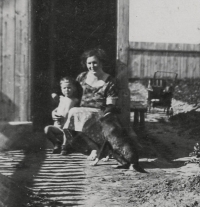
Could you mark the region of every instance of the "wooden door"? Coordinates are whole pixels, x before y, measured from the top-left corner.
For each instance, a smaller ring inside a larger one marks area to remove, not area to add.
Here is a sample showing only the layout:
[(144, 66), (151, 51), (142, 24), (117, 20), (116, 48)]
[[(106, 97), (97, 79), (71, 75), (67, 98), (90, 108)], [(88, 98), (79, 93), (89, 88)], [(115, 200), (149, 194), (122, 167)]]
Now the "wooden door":
[(69, 75), (75, 78), (79, 73), (83, 71), (80, 64), (80, 55), (87, 49), (99, 46), (106, 50), (108, 56), (108, 60), (105, 65), (106, 71), (112, 75), (115, 75), (116, 57), (116, 41), (117, 1), (109, 0), (94, 1), (82, 0), (33, 0), (34, 26), (34, 70), (33, 68), (34, 83), (33, 98), (34, 96), (33, 119), (35, 128), (42, 128), (46, 125), (51, 123), (51, 100), (50, 95), (55, 89), (55, 92), (59, 92), (59, 88), (57, 84), (60, 77), (64, 75)]

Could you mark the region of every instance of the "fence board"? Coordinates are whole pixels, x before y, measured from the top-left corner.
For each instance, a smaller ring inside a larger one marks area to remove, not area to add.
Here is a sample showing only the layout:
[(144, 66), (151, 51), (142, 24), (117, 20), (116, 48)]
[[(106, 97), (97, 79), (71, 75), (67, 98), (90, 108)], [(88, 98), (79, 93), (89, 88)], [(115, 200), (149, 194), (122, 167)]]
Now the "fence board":
[(28, 1), (24, 0), (17, 0), (16, 9), (16, 39), (15, 43), (16, 47), (16, 54), (15, 52), (16, 59), (15, 80), (15, 94), (18, 94), (18, 97), (15, 97), (15, 102), (17, 106), (19, 104), (21, 107), (17, 110), (19, 111), (15, 111), (16, 116), (15, 114), (16, 119), (21, 120), (26, 120), (27, 111), (27, 107), (28, 93), (29, 93), (28, 88), (28, 65), (28, 28), (27, 30), (28, 24), (27, 18), (28, 12)]
[(30, 24), (28, 24), (28, 20), (30, 19), (28, 6), (31, 0), (2, 0), (0, 3), (0, 57), (2, 65), (0, 65), (0, 92), (1, 96), (0, 109), (0, 121), (26, 121), (30, 120), (30, 80), (29, 76), (30, 72), (29, 57), (29, 51), (30, 47), (29, 42), (29, 30)]
[(4, 97), (3, 106), (4, 104), (4, 110), (2, 111), (4, 119), (5, 120), (9, 119), (7, 118), (13, 119), (14, 115), (15, 106), (13, 102), (14, 98), (14, 68), (14, 49), (15, 51), (14, 44), (15, 23), (15, 1), (3, 1), (3, 33), (2, 37), (3, 43), (2, 57), (3, 57), (2, 61), (3, 67), (2, 65), (3, 70), (2, 75), (3, 80), (2, 83), (2, 94)]
[(2, 31), (3, 25), (3, 1), (0, 1), (0, 104), (2, 100), (2, 92), (1, 94), (2, 88), (2, 83), (3, 79), (2, 76), (3, 78), (2, 71), (3, 73), (2, 68), (2, 59), (3, 61), (2, 56), (2, 35), (3, 29)]
[[(20, 78), (22, 74), (21, 73), (22, 64), (21, 61), (21, 43), (22, 45), (21, 38), (21, 32), (20, 17), (21, 13), (20, 9), (21, 5), (19, 1), (17, 5), (16, 3), (16, 22), (15, 39), (15, 64), (16, 62), (15, 71), (15, 94), (19, 94), (15, 97), (14, 101), (17, 106), (20, 102), (21, 96), (20, 92), (22, 85), (21, 87), (21, 83)], [(20, 121), (19, 108), (16, 108), (15, 113), (15, 119), (19, 119)], [(18, 9), (18, 5), (20, 5), (20, 6)]]
[(145, 56), (146, 62), (145, 61), (146, 66), (145, 69), (146, 67), (146, 72), (147, 76), (149, 76), (150, 68), (150, 58), (148, 54), (147, 52)]
[(32, 20), (33, 19), (31, 15), (33, 13), (32, 8), (32, 1), (30, 0), (28, 0), (27, 7), (28, 5), (28, 9), (27, 22), (29, 26), (27, 29), (28, 31), (27, 35), (28, 41), (27, 45), (28, 53), (27, 62), (28, 60), (27, 67), (28, 68), (27, 70), (28, 76), (27, 81), (28, 81), (27, 85), (28, 89), (29, 93), (28, 91), (27, 104), (27, 120), (31, 120), (31, 116), (32, 110), (31, 112), (32, 102), (32, 70), (30, 69), (34, 68), (32, 66), (32, 55), (31, 51), (33, 51), (33, 48), (31, 44), (32, 34), (32, 29), (33, 25)]
[(4, 118), (2, 114), (3, 114), (5, 104), (3, 102), (3, 95), (1, 91), (2, 91), (3, 81), (3, 53), (2, 55), (3, 51), (3, 41), (2, 37), (3, 33), (3, 3), (4, 2), (0, 1), (0, 117), (3, 117), (1, 118), (0, 119), (0, 120)]
[(145, 56), (144, 58), (145, 54), (143, 52), (143, 55), (141, 57), (141, 66), (139, 72), (140, 70), (140, 77), (144, 78), (142, 77), (144, 77), (144, 72), (145, 64), (144, 60)]

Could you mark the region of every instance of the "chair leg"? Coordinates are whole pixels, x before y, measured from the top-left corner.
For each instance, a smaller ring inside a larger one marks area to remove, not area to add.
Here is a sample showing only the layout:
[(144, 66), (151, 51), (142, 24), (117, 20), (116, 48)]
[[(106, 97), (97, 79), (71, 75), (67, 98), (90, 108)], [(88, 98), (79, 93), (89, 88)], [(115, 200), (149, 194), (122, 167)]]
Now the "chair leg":
[(139, 117), (138, 119), (139, 115), (139, 113), (136, 109), (134, 112), (134, 124), (138, 124), (139, 121)]
[(144, 113), (142, 110), (140, 113), (140, 124), (143, 125), (144, 125), (145, 122)]

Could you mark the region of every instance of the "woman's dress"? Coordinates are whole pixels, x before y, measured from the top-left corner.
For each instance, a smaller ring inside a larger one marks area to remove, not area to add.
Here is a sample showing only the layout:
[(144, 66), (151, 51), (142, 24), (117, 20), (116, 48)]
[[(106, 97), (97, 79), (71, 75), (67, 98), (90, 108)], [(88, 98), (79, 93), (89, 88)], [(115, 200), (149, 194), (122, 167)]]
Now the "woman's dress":
[(64, 129), (68, 129), (76, 131), (83, 132), (91, 138), (97, 140), (101, 139), (102, 138), (101, 131), (101, 125), (99, 121), (99, 119), (103, 114), (101, 108), (105, 106), (108, 103), (112, 103), (112, 101), (117, 99), (118, 94), (116, 86), (114, 79), (110, 76), (108, 76), (108, 77), (103, 85), (99, 87), (93, 87), (87, 84), (86, 82), (87, 72), (83, 72), (77, 77), (77, 81), (79, 82), (82, 87), (83, 91), (82, 99), (80, 105), (80, 107), (75, 107), (70, 110), (68, 115), (68, 119), (64, 126)]

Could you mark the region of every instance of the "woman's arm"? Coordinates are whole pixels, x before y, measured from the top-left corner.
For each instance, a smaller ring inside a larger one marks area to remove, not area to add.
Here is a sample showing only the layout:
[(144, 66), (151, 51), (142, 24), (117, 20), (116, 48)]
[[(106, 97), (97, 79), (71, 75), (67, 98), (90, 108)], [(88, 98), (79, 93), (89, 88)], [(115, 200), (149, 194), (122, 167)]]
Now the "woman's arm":
[(110, 80), (107, 86), (105, 91), (106, 101), (106, 105), (103, 111), (104, 111), (104, 115), (105, 114), (109, 112), (116, 113), (120, 113), (120, 109), (118, 108), (117, 107), (118, 93), (118, 89), (116, 83), (116, 81), (112, 78), (110, 76)]
[(57, 108), (53, 110), (52, 113), (52, 119), (55, 121), (60, 119), (61, 118), (63, 117), (57, 113)]
[(118, 98), (116, 97), (107, 97), (106, 101), (106, 105), (116, 105), (117, 101)]
[(73, 98), (73, 99), (65, 97), (62, 104), (63, 104), (64, 108), (63, 106), (63, 110), (62, 114), (64, 118), (67, 118), (68, 114), (70, 109), (77, 106), (79, 102), (80, 101), (76, 98)]
[(115, 81), (111, 79), (111, 80), (108, 84), (106, 90), (106, 105), (115, 105), (117, 104), (118, 94), (118, 90), (116, 84), (116, 82)]

